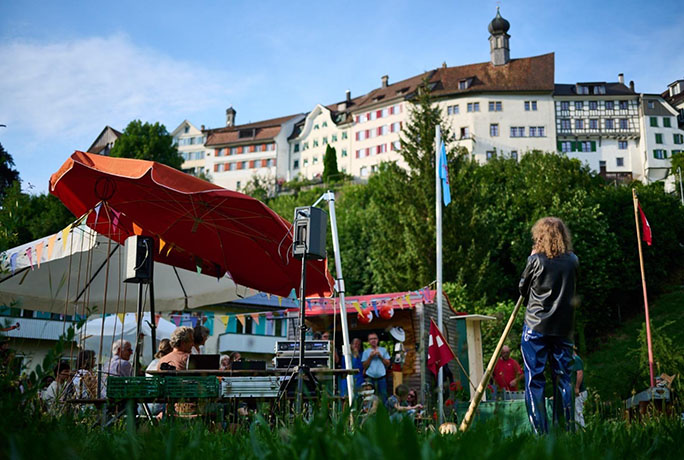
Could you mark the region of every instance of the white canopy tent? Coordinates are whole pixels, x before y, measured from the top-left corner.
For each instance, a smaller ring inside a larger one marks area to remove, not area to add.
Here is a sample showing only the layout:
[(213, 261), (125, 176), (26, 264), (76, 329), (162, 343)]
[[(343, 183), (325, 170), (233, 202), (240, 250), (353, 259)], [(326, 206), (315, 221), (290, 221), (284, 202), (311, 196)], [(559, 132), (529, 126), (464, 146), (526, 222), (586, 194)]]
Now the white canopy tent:
[[(77, 226), (66, 233), (60, 232), (8, 250), (0, 254), (0, 269), (4, 275), (0, 278), (0, 303), (30, 310), (58, 313), (77, 314), (82, 314), (84, 305), (86, 312), (104, 313), (111, 313), (136, 312), (137, 286), (124, 283), (126, 259), (123, 246), (102, 236), (85, 226)], [(228, 276), (217, 278), (155, 262), (154, 271), (155, 312), (198, 308), (220, 304), (253, 295), (258, 291), (234, 283)]]
[[(100, 335), (103, 327), (101, 317), (91, 319), (75, 332), (77, 337), (84, 336), (83, 348), (98, 352), (101, 338), (103, 344), (101, 362), (106, 362), (111, 356), (111, 347), (113, 342), (122, 338), (136, 347), (136, 316), (132, 313), (117, 315), (111, 315), (104, 318), (104, 334)], [(157, 318), (156, 329), (156, 337), (157, 343), (153, 345), (151, 339), (150, 313), (146, 312), (143, 317), (140, 333), (144, 336), (143, 345), (145, 353), (140, 354), (148, 359), (151, 355), (150, 350), (155, 352), (161, 339), (169, 338), (177, 326), (171, 322), (162, 318)]]

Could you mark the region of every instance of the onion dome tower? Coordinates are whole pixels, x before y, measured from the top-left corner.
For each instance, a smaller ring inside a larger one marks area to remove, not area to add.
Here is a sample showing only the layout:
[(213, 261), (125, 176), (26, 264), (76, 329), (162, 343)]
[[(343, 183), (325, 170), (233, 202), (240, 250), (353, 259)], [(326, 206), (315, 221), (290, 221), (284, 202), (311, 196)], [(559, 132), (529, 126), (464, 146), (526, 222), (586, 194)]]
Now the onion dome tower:
[(507, 64), (510, 60), (509, 41), (510, 37), (507, 33), (510, 27), (510, 23), (500, 15), (499, 8), (498, 6), (495, 18), (490, 23), (488, 27), (490, 34), (489, 40), (490, 42), (490, 51), (491, 61), (493, 65), (498, 66)]

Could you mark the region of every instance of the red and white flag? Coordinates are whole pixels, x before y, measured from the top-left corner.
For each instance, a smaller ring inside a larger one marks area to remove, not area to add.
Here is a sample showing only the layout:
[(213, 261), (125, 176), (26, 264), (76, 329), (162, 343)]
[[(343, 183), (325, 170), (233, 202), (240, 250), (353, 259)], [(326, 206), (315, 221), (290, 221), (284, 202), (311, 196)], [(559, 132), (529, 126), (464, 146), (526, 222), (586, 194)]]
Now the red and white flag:
[(437, 327), (433, 320), (431, 320), (429, 335), (427, 367), (437, 376), (439, 369), (455, 358), (455, 355)]
[(638, 207), (640, 215), (642, 226), (642, 238), (648, 246), (652, 245), (652, 233), (650, 225), (639, 203), (638, 202)]

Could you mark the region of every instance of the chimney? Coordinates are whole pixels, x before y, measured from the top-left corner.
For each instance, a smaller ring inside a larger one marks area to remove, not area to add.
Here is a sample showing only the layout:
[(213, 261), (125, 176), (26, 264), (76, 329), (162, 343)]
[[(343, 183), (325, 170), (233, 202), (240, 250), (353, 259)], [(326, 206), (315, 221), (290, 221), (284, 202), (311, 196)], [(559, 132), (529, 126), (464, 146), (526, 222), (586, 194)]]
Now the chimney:
[(629, 82), (629, 87), (632, 92), (635, 92), (635, 85), (633, 80)]
[(351, 92), (350, 90), (346, 90), (346, 102), (349, 103), (351, 102)]
[(618, 76), (618, 81), (619, 83), (624, 85), (624, 75), (623, 73), (619, 73)]
[(204, 131), (205, 130), (205, 126), (203, 123), (201, 126), (201, 131)]
[(385, 75), (381, 77), (382, 83), (382, 88), (386, 88), (388, 85), (388, 79), (389, 79), (388, 75)]
[(229, 127), (235, 126), (235, 122), (236, 112), (231, 105), (226, 111), (226, 126)]

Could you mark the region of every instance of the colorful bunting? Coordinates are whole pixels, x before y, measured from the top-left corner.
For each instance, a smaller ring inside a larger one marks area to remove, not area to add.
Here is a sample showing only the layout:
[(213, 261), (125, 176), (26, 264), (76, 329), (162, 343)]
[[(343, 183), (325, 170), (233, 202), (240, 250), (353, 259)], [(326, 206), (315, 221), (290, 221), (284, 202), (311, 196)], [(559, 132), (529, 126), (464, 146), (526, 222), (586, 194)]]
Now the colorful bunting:
[(250, 315), (253, 321), (258, 325), (259, 325), (259, 314), (257, 313), (255, 313)]
[(243, 315), (236, 315), (236, 319), (241, 323), (243, 330), (245, 329), (245, 316)]
[(162, 250), (166, 243), (160, 236), (159, 238), (159, 252), (161, 255)]
[(16, 269), (16, 265), (17, 261), (18, 253), (15, 253), (10, 256), (10, 268), (13, 275)]
[(118, 227), (119, 219), (121, 214), (122, 213), (110, 208), (112, 213), (114, 217), (112, 220), (112, 227)]
[(353, 305), (354, 309), (355, 308), (359, 315), (363, 315), (360, 305), (358, 301), (354, 301), (352, 305)]
[(139, 226), (134, 222), (132, 222), (133, 231), (135, 235), (141, 236), (143, 232), (142, 228)]
[(181, 317), (177, 315), (173, 315), (172, 318), (173, 323), (178, 327), (180, 326), (181, 322)]
[(195, 259), (196, 269), (198, 274), (201, 274), (202, 272), (202, 260), (198, 257), (196, 255)]
[(40, 268), (43, 250), (44, 248), (44, 241), (41, 241), (41, 242), (37, 244), (35, 248), (36, 250), (37, 265), (39, 269)]
[(48, 238), (48, 260), (50, 260), (52, 256), (52, 254), (56, 240), (57, 236), (56, 233)]
[(62, 230), (62, 239), (63, 249), (66, 250), (67, 244), (67, 239), (72, 227), (72, 224), (69, 224), (67, 227)]
[(124, 313), (121, 313), (117, 314), (117, 316), (120, 322), (123, 323), (124, 323), (125, 314)]
[(26, 254), (32, 271), (33, 270), (34, 270), (33, 264), (32, 249), (30, 246), (26, 251)]
[(102, 204), (102, 202), (101, 202), (94, 208), (95, 210), (95, 217), (94, 224), (97, 224), (100, 211)]
[(377, 318), (378, 316), (379, 318), (380, 314), (377, 305), (376, 301), (375, 300), (371, 300), (372, 307)]

